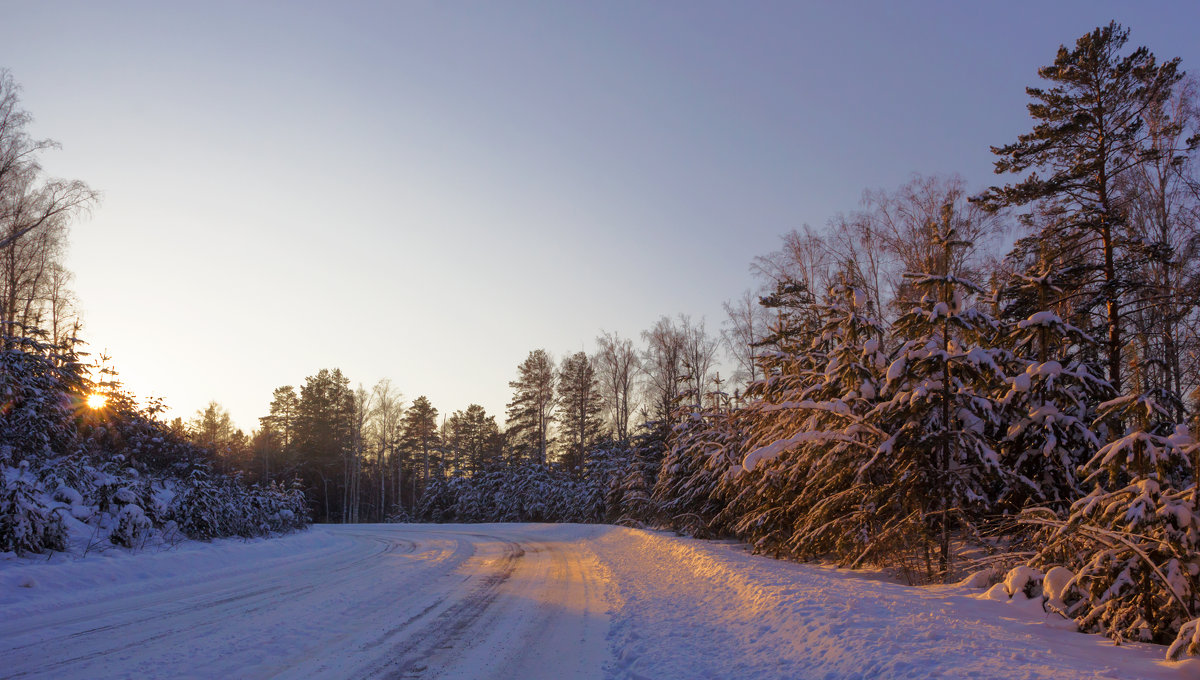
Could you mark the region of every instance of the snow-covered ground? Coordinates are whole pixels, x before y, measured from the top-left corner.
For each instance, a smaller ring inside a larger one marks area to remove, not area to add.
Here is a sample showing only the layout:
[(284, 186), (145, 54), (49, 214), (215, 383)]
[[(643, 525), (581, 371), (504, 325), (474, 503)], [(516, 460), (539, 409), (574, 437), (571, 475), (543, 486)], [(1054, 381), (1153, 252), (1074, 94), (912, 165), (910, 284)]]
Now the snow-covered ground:
[(1073, 633), (1066, 622), (1045, 614), (1036, 600), (997, 601), (966, 587), (911, 588), (868, 575), (754, 557), (735, 544), (702, 542), (615, 526), (524, 525), (386, 525), (322, 526), (280, 539), (183, 544), (170, 551), (134, 554), (114, 550), (80, 560), (0, 559), (0, 677), (92, 678), (147, 677), (250, 678), (674, 678), (1050, 678), (1179, 679), (1200, 677), (1200, 661), (1166, 664), (1159, 646), (1113, 644), (1103, 638)]

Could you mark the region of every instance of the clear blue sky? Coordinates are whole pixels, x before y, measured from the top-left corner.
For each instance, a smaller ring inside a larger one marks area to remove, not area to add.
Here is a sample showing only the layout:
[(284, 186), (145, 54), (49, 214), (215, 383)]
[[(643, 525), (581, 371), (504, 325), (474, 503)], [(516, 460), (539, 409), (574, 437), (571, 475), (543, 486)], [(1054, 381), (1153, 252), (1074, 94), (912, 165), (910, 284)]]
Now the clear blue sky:
[(108, 349), (128, 386), (141, 395), (157, 394), (185, 418), (215, 398), (247, 429), (256, 427), (276, 385), (297, 384), (323, 367), (339, 367), (358, 384), (389, 376), (409, 399), (425, 393), (444, 414), (476, 401), (501, 417), (516, 366), (532, 348), (544, 347), (558, 356), (592, 346), (601, 328), (634, 337), (662, 314), (686, 313), (720, 327), (722, 302), (753, 286), (748, 262), (776, 248), (780, 233), (854, 209), (864, 188), (895, 188), (914, 173), (961, 173), (975, 187), (993, 183), (989, 145), (1007, 143), (1029, 128), (1024, 91), (1061, 44), (1115, 18), (1161, 58), (1182, 57), (1185, 69), (1200, 69), (1200, 2), (780, 2), (192, 2), (0, 2), (0, 61), (23, 86), (24, 105), (36, 118), (34, 133), (63, 143), (44, 163), (54, 175), (86, 180), (105, 197), (91, 218), (74, 226), (70, 259), (92, 349)]

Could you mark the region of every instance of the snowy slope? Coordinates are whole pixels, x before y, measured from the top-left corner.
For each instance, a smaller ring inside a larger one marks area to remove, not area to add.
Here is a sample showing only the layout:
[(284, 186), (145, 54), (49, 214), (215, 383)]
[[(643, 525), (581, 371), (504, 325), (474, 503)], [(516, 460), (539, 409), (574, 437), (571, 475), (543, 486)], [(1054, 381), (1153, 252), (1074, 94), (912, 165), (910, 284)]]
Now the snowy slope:
[(1136, 645), (1118, 648), (1102, 638), (1074, 633), (1030, 603), (996, 602), (963, 587), (915, 589), (862, 575), (750, 556), (737, 545), (701, 542), (624, 528), (570, 525), (363, 525), (322, 527), (280, 539), (186, 544), (171, 552), (134, 554), (112, 553), (79, 561), (1, 560), (0, 565), (0, 677), (94, 678), (127, 677), (679, 678), (1200, 678), (1200, 661), (1165, 665), (1159, 647)]

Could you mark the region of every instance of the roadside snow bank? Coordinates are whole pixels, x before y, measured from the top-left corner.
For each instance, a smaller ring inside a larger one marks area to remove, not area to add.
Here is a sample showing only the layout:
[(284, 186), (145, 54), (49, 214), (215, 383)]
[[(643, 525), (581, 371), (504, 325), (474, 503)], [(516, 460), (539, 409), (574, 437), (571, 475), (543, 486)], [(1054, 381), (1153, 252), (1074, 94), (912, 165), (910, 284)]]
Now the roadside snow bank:
[(787, 562), (748, 554), (740, 545), (699, 541), (633, 529), (615, 528), (595, 540), (594, 549), (619, 587), (610, 636), (617, 658), (613, 670), (618, 678), (661, 680), (703, 678), (1003, 678), (1007, 680), (1097, 678), (1158, 680), (1200, 677), (1200, 661), (1165, 664), (1159, 646), (1130, 644), (1118, 648), (1102, 637), (1077, 633), (1062, 618), (1044, 612), (1030, 600), (998, 602), (977, 597), (979, 592), (961, 585), (916, 588), (889, 582), (876, 575)]

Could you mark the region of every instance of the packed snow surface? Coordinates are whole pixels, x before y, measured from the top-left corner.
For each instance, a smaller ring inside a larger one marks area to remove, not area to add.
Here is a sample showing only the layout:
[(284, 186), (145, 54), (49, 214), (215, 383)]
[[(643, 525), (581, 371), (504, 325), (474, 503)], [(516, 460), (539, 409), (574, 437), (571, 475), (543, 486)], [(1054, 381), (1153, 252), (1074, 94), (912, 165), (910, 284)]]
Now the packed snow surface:
[(1021, 594), (991, 598), (967, 585), (912, 589), (879, 576), (754, 557), (737, 544), (689, 540), (653, 532), (606, 526), (512, 524), (508, 525), (384, 525), (322, 526), (280, 539), (184, 544), (171, 551), (134, 554), (113, 550), (80, 560), (0, 558), (0, 677), (84, 678), (151, 677), (242, 678), (652, 678), (662, 680), (708, 678), (1047, 678), (1179, 679), (1200, 677), (1198, 661), (1165, 664), (1161, 647), (1133, 644), (1117, 647), (1099, 636), (1083, 635)]

